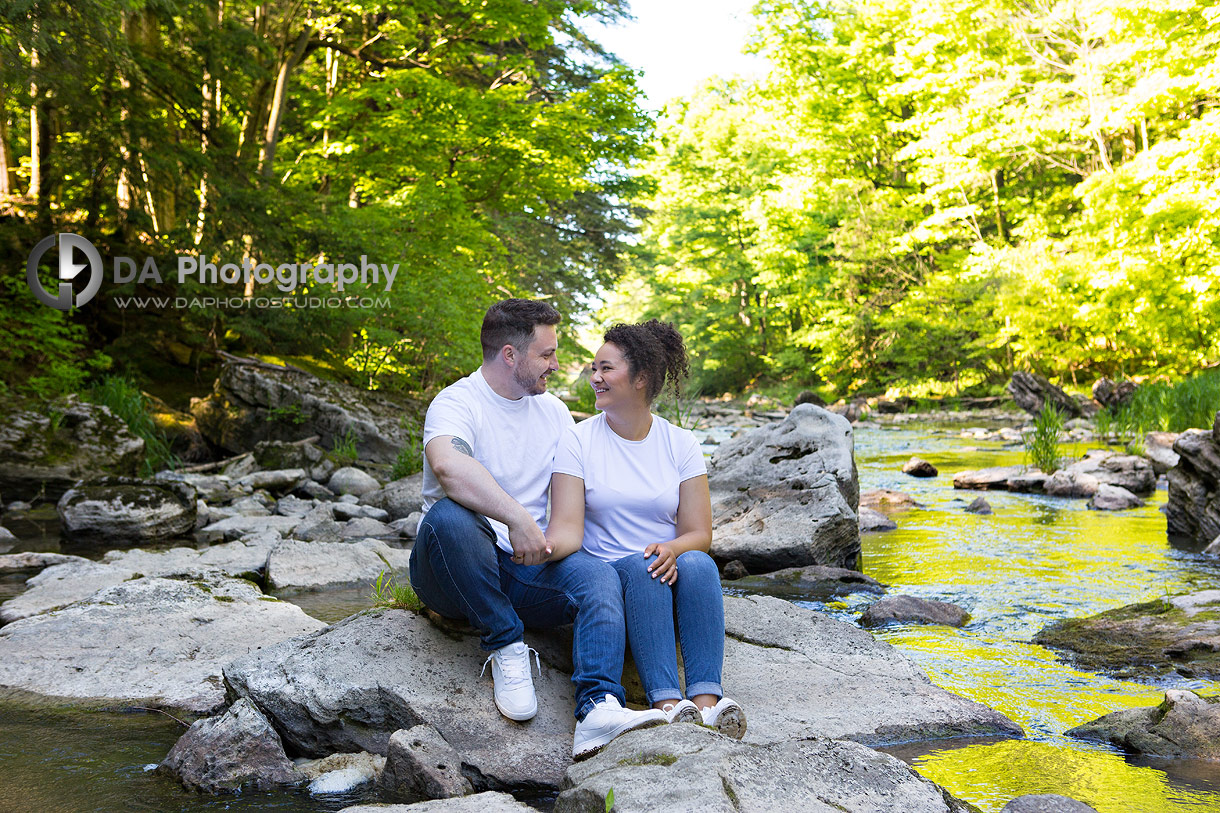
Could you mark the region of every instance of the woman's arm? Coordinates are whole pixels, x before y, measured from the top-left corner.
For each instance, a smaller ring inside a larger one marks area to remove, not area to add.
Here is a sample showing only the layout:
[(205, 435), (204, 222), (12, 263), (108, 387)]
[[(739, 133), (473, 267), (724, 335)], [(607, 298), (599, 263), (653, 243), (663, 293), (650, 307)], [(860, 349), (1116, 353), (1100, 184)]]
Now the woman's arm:
[(651, 544), (644, 551), (645, 558), (656, 554), (657, 559), (648, 566), (653, 578), (660, 577), (662, 582), (671, 584), (677, 579), (676, 558), (681, 554), (691, 550), (709, 551), (712, 537), (712, 515), (708, 479), (706, 474), (684, 480), (680, 485), (676, 528), (677, 536), (669, 542)]
[(555, 473), (552, 477), (550, 493), (550, 517), (545, 536), (548, 544), (553, 550), (546, 561), (557, 561), (580, 549), (582, 544), (584, 525), (584, 479), (567, 474)]

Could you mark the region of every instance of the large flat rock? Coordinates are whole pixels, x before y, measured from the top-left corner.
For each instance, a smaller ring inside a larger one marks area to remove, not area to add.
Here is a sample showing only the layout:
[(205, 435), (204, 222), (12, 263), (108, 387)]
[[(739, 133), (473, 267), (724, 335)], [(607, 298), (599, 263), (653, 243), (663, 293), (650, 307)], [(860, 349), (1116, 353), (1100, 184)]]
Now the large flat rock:
[(0, 629), (0, 690), (13, 689), (58, 699), (166, 707), (198, 713), (213, 713), (226, 703), (220, 668), (233, 659), (295, 635), (311, 632), (324, 625), (293, 605), (266, 597), (249, 582), (229, 579), (192, 583), (159, 578), (141, 578), (116, 584), (66, 608), (19, 620)]
[(794, 740), (764, 745), (737, 742), (698, 725), (678, 724), (631, 732), (616, 739), (600, 754), (568, 769), (555, 813), (604, 813), (607, 795), (613, 790), (616, 813), (705, 813), (709, 811), (795, 811), (817, 813), (968, 813), (971, 809), (897, 759), (855, 743), (818, 738)]
[[(363, 750), (384, 754), (394, 731), (429, 722), (491, 788), (526, 784), (557, 785), (569, 764), (574, 723), (568, 637), (562, 632), (526, 632), (526, 641), (542, 652), (543, 668), (535, 683), (539, 699), (539, 715), (527, 723), (513, 723), (500, 716), (492, 702), (490, 678), (478, 678), (484, 657), (475, 638), (437, 627), (423, 617), (404, 611), (369, 611), (308, 636), (282, 642), (230, 664), (223, 673), (233, 695), (250, 699), (272, 721), (290, 750), (310, 755)], [(813, 736), (845, 738), (868, 744), (962, 736), (1018, 736), (1022, 730), (1000, 713), (935, 687), (907, 657), (856, 627), (775, 598), (759, 597), (725, 599), (727, 634), (724, 679), (726, 692), (745, 706), (749, 721), (747, 741), (763, 743)]]
[(380, 539), (364, 539), (350, 543), (312, 542), (289, 539), (280, 542), (272, 549), (267, 560), (267, 588), (278, 593), (286, 593), (319, 590), (339, 586), (360, 584), (371, 585), (381, 572), (395, 570), (405, 577), (409, 563), (410, 551), (402, 548), (392, 548)]

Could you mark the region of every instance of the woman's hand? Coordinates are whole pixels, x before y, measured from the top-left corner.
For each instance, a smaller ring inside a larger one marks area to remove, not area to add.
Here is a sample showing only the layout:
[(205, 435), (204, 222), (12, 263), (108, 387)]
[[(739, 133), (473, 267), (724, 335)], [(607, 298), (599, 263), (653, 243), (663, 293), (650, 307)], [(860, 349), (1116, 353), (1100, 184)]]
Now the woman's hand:
[(653, 580), (660, 577), (660, 581), (673, 586), (678, 576), (678, 570), (676, 566), (676, 554), (669, 544), (661, 543), (652, 543), (644, 551), (645, 558), (656, 555), (656, 560), (649, 565), (648, 570), (652, 575)]

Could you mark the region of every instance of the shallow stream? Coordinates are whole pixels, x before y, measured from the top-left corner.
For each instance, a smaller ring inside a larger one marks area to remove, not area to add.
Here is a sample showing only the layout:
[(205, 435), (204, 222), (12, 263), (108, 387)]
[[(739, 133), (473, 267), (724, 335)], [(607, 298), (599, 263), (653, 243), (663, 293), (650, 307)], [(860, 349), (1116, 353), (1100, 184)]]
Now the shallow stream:
[[(863, 570), (898, 592), (956, 602), (973, 614), (964, 630), (935, 627), (891, 628), (878, 634), (914, 658), (938, 685), (1003, 711), (1026, 730), (1027, 739), (996, 742), (941, 742), (888, 748), (929, 778), (988, 813), (998, 811), (1010, 798), (1027, 793), (1060, 793), (1085, 801), (1103, 813), (1174, 813), (1220, 811), (1220, 765), (1179, 760), (1152, 764), (1129, 759), (1113, 749), (1064, 737), (1065, 730), (1116, 709), (1156, 704), (1170, 685), (1215, 694), (1220, 685), (1184, 678), (1154, 685), (1115, 680), (1060, 664), (1053, 653), (1027, 641), (1047, 623), (1187, 590), (1220, 587), (1220, 563), (1168, 544), (1165, 533), (1163, 489), (1144, 508), (1113, 513), (1087, 511), (1084, 501), (986, 492), (995, 513), (978, 517), (962, 510), (980, 492), (954, 492), (951, 479), (955, 471), (1022, 462), (1020, 450), (961, 437), (961, 426), (857, 428), (855, 446), (862, 490), (892, 488), (912, 495), (925, 507), (896, 515), (899, 530), (863, 537)], [(0, 813), (74, 813), (123, 811), (332, 811), (372, 797), (360, 794), (321, 798), (298, 792), (255, 793), (213, 798), (190, 793), (145, 769), (163, 757), (183, 729), (164, 715), (17, 710), (0, 705)], [(366, 589), (303, 596), (298, 603), (316, 617), (332, 622), (369, 605)], [(870, 597), (861, 595), (829, 603), (799, 602), (853, 622)], [(901, 466), (914, 453), (940, 468), (938, 478), (923, 481), (901, 474)], [(54, 551), (54, 538), (41, 537), (23, 547)], [(20, 591), (20, 583), (0, 582), (0, 600)]]

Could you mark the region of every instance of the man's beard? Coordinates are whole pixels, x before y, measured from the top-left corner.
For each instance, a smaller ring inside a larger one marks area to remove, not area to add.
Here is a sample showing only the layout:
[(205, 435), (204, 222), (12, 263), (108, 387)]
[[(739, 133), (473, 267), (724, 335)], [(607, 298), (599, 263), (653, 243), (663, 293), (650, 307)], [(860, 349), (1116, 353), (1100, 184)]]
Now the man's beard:
[(546, 392), (546, 384), (545, 380), (540, 380), (539, 376), (524, 377), (519, 370), (514, 370), (514, 381), (529, 395), (538, 395)]

